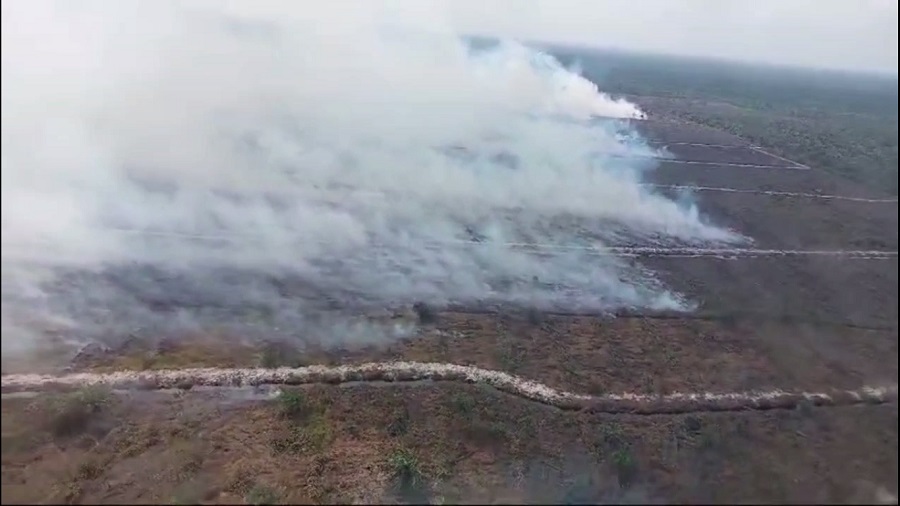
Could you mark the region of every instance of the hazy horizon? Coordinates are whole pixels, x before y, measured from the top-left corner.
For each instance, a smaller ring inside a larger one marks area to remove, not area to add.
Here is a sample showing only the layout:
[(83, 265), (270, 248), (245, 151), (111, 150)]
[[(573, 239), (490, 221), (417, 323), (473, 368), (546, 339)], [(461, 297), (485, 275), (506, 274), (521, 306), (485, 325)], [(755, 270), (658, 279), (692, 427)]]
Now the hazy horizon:
[(559, 44), (642, 53), (649, 53), (768, 65), (873, 73), (895, 77), (898, 73), (898, 3), (884, 0), (864, 0), (853, 2), (842, 0), (762, 0), (752, 3), (729, 0), (645, 0), (641, 2), (610, 0), (599, 2), (579, 0), (459, 0), (449, 6), (452, 20), (461, 30), (497, 37), (510, 37)]
[[(595, 52), (603, 54), (612, 54), (640, 58), (662, 58), (688, 61), (695, 63), (724, 66), (735, 66), (754, 67), (769, 70), (778, 70), (811, 73), (823, 73), (847, 76), (857, 76), (863, 78), (875, 78), (896, 81), (900, 80), (900, 73), (888, 70), (868, 69), (858, 69), (783, 63), (767, 61), (745, 60), (723, 57), (703, 55), (673, 53), (660, 50), (639, 50), (622, 47), (590, 45), (585, 44), (538, 40), (526, 40), (526, 44), (537, 47), (554, 49), (563, 48), (573, 51)], [(479, 34), (472, 37), (492, 38), (494, 36)]]

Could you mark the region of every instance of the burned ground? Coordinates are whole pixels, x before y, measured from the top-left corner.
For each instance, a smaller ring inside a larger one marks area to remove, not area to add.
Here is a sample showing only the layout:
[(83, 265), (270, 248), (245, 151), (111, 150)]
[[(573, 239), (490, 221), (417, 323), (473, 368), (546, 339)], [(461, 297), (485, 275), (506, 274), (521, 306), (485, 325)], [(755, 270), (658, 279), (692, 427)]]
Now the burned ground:
[[(267, 391), (106, 392), (89, 389), (72, 394), (3, 399), (3, 502), (308, 502), (373, 501), (487, 502), (896, 502), (898, 469), (896, 404), (681, 415), (593, 415), (561, 411), (473, 385), (441, 384), (376, 384), (288, 389), (273, 401)], [(417, 327), (414, 333), (376, 344), (352, 339), (327, 347), (303, 326), (261, 340), (225, 330), (198, 329), (189, 335), (122, 340), (83, 350), (74, 360), (59, 356), (57, 365), (80, 371), (200, 367), (268, 367), (406, 360), (467, 364), (506, 371), (562, 389), (593, 394), (855, 389), (869, 385), (897, 385), (897, 256), (873, 259), (765, 254), (754, 257), (640, 257), (627, 260), (697, 305), (691, 314), (652, 314), (633, 307), (627, 316), (538, 311), (527, 307), (451, 307), (424, 302), (403, 312), (369, 312), (359, 317), (387, 327)], [(699, 191), (695, 194), (700, 213), (753, 239), (752, 248), (782, 250), (870, 250), (897, 252), (897, 203)], [(884, 196), (812, 168), (805, 169), (749, 148), (676, 146), (683, 142), (737, 146), (748, 144), (728, 134), (674, 122), (644, 121), (636, 126), (656, 146), (668, 145), (673, 154), (723, 166), (663, 162), (646, 176), (653, 183), (879, 198)], [(190, 302), (190, 291), (160, 295), (159, 305)], [(34, 363), (4, 364), (4, 373), (33, 370)]]
[(335, 350), (302, 339), (270, 341), (262, 344), (227, 335), (184, 337), (154, 344), (142, 339), (127, 349), (88, 350), (76, 358), (73, 365), (77, 371), (153, 370), (192, 367), (292, 367), (316, 364), (358, 364), (374, 361), (444, 362), (505, 371), (565, 390), (595, 394), (626, 392), (665, 394), (681, 392), (774, 390), (779, 389), (814, 391), (824, 386), (853, 390), (869, 384), (887, 384), (897, 373), (895, 330), (888, 328), (860, 328), (839, 322), (809, 321), (782, 316), (734, 313), (698, 313), (689, 318), (678, 315), (600, 317), (525, 312), (507, 313), (438, 312), (434, 323), (421, 327), (418, 333), (389, 346), (361, 345)]

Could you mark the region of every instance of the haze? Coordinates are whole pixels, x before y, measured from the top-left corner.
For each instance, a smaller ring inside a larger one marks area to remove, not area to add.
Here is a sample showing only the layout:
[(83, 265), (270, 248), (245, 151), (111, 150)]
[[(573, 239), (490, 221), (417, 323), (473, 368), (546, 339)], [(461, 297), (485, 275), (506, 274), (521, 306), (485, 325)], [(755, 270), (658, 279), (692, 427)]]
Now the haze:
[(427, 303), (528, 303), (536, 306), (607, 308), (626, 306), (681, 308), (690, 304), (658, 283), (653, 274), (594, 250), (607, 244), (661, 241), (730, 242), (741, 238), (706, 221), (690, 202), (674, 202), (638, 184), (653, 152), (620, 119), (642, 116), (634, 105), (614, 99), (549, 56), (512, 41), (485, 48), (472, 48), (438, 3), (357, 1), (310, 5), (296, 2), (154, 1), (35, 1), (3, 2), (2, 190), (3, 352), (31, 345), (49, 332), (80, 344), (95, 338), (121, 339), (124, 335), (162, 336), (184, 331), (231, 327), (245, 335), (304, 337), (335, 344), (353, 334), (372, 341), (380, 333), (364, 329), (350, 332), (344, 315), (321, 325), (322, 312)]
[(668, 0), (459, 0), (451, 3), (454, 20), (460, 28), (480, 33), (620, 49), (719, 58), (752, 62), (897, 74), (898, 64), (898, 3), (889, 0)]

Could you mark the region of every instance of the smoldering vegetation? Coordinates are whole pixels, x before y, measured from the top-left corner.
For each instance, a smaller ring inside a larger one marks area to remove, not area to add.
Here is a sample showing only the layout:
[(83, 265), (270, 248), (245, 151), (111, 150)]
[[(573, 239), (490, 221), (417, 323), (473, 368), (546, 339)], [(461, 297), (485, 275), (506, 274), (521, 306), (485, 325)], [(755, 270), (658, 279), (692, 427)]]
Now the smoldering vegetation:
[(742, 237), (707, 222), (690, 201), (672, 201), (640, 185), (642, 173), (653, 168), (653, 156), (667, 156), (644, 143), (627, 121), (644, 115), (633, 104), (604, 95), (596, 86), (548, 55), (511, 41), (471, 45), (445, 21), (438, 2), (403, 2), (302, 6), (289, 2), (22, 1), (3, 4), (2, 191), (2, 329), (4, 353), (32, 348), (50, 334), (72, 343), (227, 329), (248, 336), (313, 336), (322, 343), (377, 342), (410, 331), (395, 324), (378, 327), (355, 318), (362, 311), (425, 302), (431, 305), (515, 303), (542, 308), (608, 309), (621, 307), (683, 310), (689, 303), (654, 280), (653, 273), (620, 259), (591, 255), (591, 248), (636, 244), (703, 244), (740, 241)]

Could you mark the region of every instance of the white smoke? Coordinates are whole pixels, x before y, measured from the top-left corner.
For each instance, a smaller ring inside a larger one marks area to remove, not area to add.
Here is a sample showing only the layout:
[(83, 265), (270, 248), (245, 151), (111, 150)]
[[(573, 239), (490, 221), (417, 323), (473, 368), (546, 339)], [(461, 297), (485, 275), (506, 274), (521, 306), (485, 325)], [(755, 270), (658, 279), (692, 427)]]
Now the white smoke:
[[(622, 136), (623, 124), (595, 118), (638, 118), (643, 114), (632, 104), (601, 94), (594, 84), (560, 66), (553, 58), (510, 41), (482, 51), (471, 48), (446, 24), (438, 2), (365, 0), (315, 3), (207, 0), (20, 0), (3, 2), (2, 59), (2, 170), (3, 344), (33, 338), (34, 321), (52, 318), (78, 326), (124, 325), (123, 318), (151, 318), (145, 299), (171, 297), (191, 306), (193, 295), (221, 309), (263, 303), (283, 328), (297, 323), (278, 315), (303, 313), (307, 305), (250, 278), (224, 279), (217, 269), (228, 268), (280, 276), (287, 272), (324, 293), (384, 304), (412, 301), (513, 301), (553, 305), (676, 307), (679, 299), (659, 287), (648, 273), (607, 258), (587, 257), (579, 249), (539, 257), (505, 243), (579, 244), (601, 246), (622, 237), (666, 237), (687, 241), (730, 241), (734, 235), (701, 222), (697, 214), (639, 186), (639, 162), (627, 157), (653, 151)], [(89, 283), (61, 266), (108, 276)], [(153, 275), (131, 272), (129, 265), (156, 268)]]

